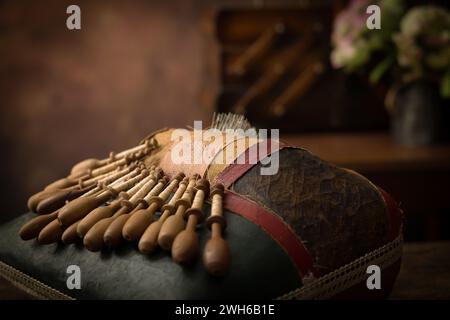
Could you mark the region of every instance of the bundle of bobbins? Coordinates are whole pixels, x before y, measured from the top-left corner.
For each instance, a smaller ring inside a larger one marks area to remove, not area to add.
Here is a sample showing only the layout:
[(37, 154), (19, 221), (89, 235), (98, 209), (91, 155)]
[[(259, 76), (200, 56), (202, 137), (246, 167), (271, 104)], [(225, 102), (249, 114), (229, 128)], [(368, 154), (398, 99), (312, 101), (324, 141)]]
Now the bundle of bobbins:
[[(142, 145), (116, 155), (112, 153), (107, 160), (88, 159), (74, 166), (70, 176), (48, 186), (42, 191), (30, 197), (29, 208), (39, 214), (21, 227), (19, 234), (23, 240), (30, 240), (36, 238), (40, 244), (49, 244), (61, 241), (65, 244), (82, 243), (89, 251), (98, 251), (105, 247), (116, 248), (125, 241), (137, 242), (139, 250), (144, 254), (152, 254), (158, 247), (171, 252), (174, 261), (182, 265), (188, 265), (193, 263), (199, 252), (199, 241), (195, 229), (204, 222), (203, 206), (210, 193), (209, 181), (201, 178), (197, 173), (188, 178), (181, 171), (170, 180), (161, 168), (153, 165), (147, 169), (140, 159), (151, 151), (155, 146), (147, 141)], [(212, 229), (212, 236), (205, 248), (203, 261), (206, 269), (212, 276), (224, 276), (230, 266), (230, 258), (228, 246), (221, 236), (221, 229), (216, 229), (225, 225), (222, 215), (222, 203), (223, 185), (216, 185), (211, 195), (212, 209), (207, 225)], [(161, 212), (158, 220), (156, 213)], [(80, 177), (76, 182), (74, 176)]]
[[(65, 244), (78, 243), (90, 251), (120, 247), (129, 251), (134, 249), (125, 243), (134, 243), (142, 254), (148, 255), (157, 252), (171, 256), (174, 262), (183, 266), (192, 264), (187, 281), (176, 282), (171, 279), (186, 274), (167, 259), (135, 259), (134, 253), (129, 256), (140, 269), (148, 263), (160, 271), (158, 278), (137, 276), (126, 278), (137, 288), (130, 296), (145, 293), (145, 297), (158, 294), (183, 298), (205, 298), (219, 293), (227, 298), (244, 297), (254, 293), (259, 297), (308, 298), (322, 298), (346, 296), (376, 298), (385, 297), (391, 290), (401, 262), (403, 212), (386, 192), (355, 172), (329, 164), (303, 149), (291, 147), (272, 139), (260, 139), (246, 133), (253, 127), (241, 116), (218, 114), (210, 126), (223, 135), (233, 128), (242, 133), (229, 144), (225, 138), (201, 141), (202, 150), (215, 150), (211, 162), (199, 164), (175, 163), (171, 156), (177, 142), (171, 139), (177, 128), (166, 128), (152, 133), (137, 146), (102, 159), (87, 159), (75, 165), (68, 176), (49, 185), (28, 200), (29, 210), (39, 213), (21, 227), (19, 234), (25, 240), (35, 239), (42, 244), (61, 242)], [(385, 275), (383, 289), (367, 292), (366, 287), (366, 264), (378, 264)], [(55, 269), (66, 256), (83, 256), (83, 252), (68, 246), (56, 254)], [(272, 174), (263, 174), (268, 159), (279, 156), (278, 171)], [(86, 266), (103, 274), (103, 264), (96, 264), (97, 255), (91, 255), (92, 259), (83, 260)], [(211, 281), (204, 277), (202, 268), (215, 277), (226, 276), (226, 281)], [(256, 162), (241, 164), (240, 160), (247, 159), (256, 152)], [(187, 130), (188, 138), (195, 140), (196, 130)], [(36, 270), (42, 270), (38, 258), (33, 265)], [(230, 270), (231, 256), (230, 247), (233, 254), (234, 267)], [(23, 225), (25, 217), (21, 216), (16, 225)], [(35, 250), (36, 246), (22, 246), (26, 250)], [(201, 254), (204, 268), (197, 263)], [(226, 161), (229, 152), (233, 155), (231, 162)], [(161, 281), (167, 281), (167, 286), (161, 287)], [(260, 278), (269, 279), (261, 284)]]

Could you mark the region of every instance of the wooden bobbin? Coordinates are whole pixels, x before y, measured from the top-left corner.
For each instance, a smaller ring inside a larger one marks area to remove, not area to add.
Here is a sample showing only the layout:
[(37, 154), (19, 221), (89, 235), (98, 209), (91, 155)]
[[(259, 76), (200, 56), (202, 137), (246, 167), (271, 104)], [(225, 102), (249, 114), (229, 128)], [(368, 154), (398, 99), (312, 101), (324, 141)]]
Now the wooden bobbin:
[[(80, 222), (77, 228), (77, 232), (80, 237), (84, 237), (91, 228), (99, 221), (105, 218), (112, 217), (122, 206), (121, 202), (125, 199), (129, 199), (134, 196), (136, 197), (140, 197), (141, 193), (148, 189), (153, 187), (157, 180), (154, 177), (154, 166), (151, 170), (150, 175), (137, 184), (132, 188), (126, 192), (121, 192), (116, 200), (112, 201), (109, 205), (99, 207), (95, 209), (85, 216)], [(139, 194), (136, 196), (134, 195)]]
[[(132, 152), (127, 154), (123, 157), (118, 160), (105, 165), (101, 167), (95, 169), (91, 171), (90, 175), (94, 177), (99, 175), (113, 170), (120, 166), (127, 165), (128, 165), (132, 162), (138, 160), (147, 154), (148, 154), (148, 151), (144, 152), (140, 152), (142, 151), (140, 150), (133, 154)], [(143, 150), (146, 147), (142, 147)]]
[(98, 190), (99, 189), (104, 188), (109, 185), (114, 185), (112, 184), (122, 182), (124, 181), (135, 176), (140, 173), (140, 168), (139, 168), (135, 165), (127, 167), (123, 168), (120, 167), (113, 171), (101, 176), (100, 177), (99, 179), (93, 178), (95, 182), (96, 181)]
[(141, 180), (149, 173), (147, 172), (142, 172), (142, 173), (121, 183), (117, 185), (113, 185), (113, 187), (109, 187), (98, 195), (96, 196), (87, 196), (78, 198), (70, 202), (62, 208), (60, 210), (58, 214), (58, 219), (62, 225), (69, 226), (73, 223), (81, 219), (85, 216), (91, 211), (95, 208), (106, 202), (107, 200), (116, 195), (121, 191), (128, 189)]
[(180, 199), (175, 202), (176, 210), (175, 214), (169, 216), (165, 221), (161, 227), (158, 237), (158, 243), (160, 247), (166, 250), (170, 250), (173, 242), (178, 233), (180, 233), (185, 227), (184, 212), (190, 207), (193, 197), (194, 188), (199, 175), (193, 175), (189, 180), (188, 186)]
[(28, 198), (27, 206), (29, 210), (35, 212), (37, 211), (37, 207), (40, 202), (55, 194), (56, 192), (60, 192), (62, 190), (69, 192), (69, 191), (78, 189), (78, 187), (76, 186), (73, 186), (62, 189), (52, 189), (42, 190), (34, 194)]
[[(125, 225), (130, 218), (136, 213), (148, 207), (148, 203), (144, 200), (146, 195), (143, 193), (141, 194), (137, 194), (129, 200), (122, 200), (122, 208), (126, 208), (127, 213), (116, 215), (115, 219), (108, 228), (105, 232), (103, 239), (104, 239), (105, 244), (111, 247), (115, 247), (119, 245), (122, 241), (123, 237), (123, 230)], [(158, 194), (162, 189), (168, 182), (168, 177), (164, 176), (158, 182), (151, 190), (146, 190), (146, 194)]]
[(53, 194), (39, 202), (36, 208), (37, 214), (47, 214), (52, 212), (64, 206), (67, 201), (73, 200), (77, 198), (83, 194), (95, 188), (95, 183), (89, 186), (82, 189), (74, 188), (76, 189), (68, 189), (56, 190)]
[(205, 198), (209, 193), (209, 181), (205, 179), (197, 180), (195, 196), (191, 208), (185, 211), (184, 218), (188, 221), (185, 229), (178, 234), (174, 240), (171, 251), (173, 260), (177, 263), (184, 265), (192, 263), (198, 254), (199, 248), (199, 242), (197, 233), (195, 232), (198, 221), (199, 223), (203, 218), (202, 210)]
[(215, 184), (211, 192), (211, 198), (212, 202), (211, 209), (211, 214), (206, 221), (207, 226), (211, 231), (213, 223), (218, 223), (223, 231), (226, 227), (226, 221), (223, 216), (223, 204), (224, 186), (221, 184)]
[(142, 173), (142, 169), (138, 165), (134, 164), (124, 168), (118, 168), (115, 172), (107, 174), (108, 175), (104, 178), (97, 180), (97, 186), (93, 189), (89, 191), (82, 196), (90, 196), (95, 194), (110, 187), (113, 188), (118, 185), (133, 178)]
[[(117, 219), (131, 210), (134, 205), (138, 202), (139, 197), (141, 197), (143, 191), (148, 190), (149, 186), (154, 186), (156, 177), (152, 174), (146, 181), (145, 183), (140, 183), (140, 189), (132, 188), (134, 190), (127, 193), (119, 194), (132, 204), (128, 207), (123, 205), (124, 198), (117, 199), (117, 204), (119, 208), (115, 212), (115, 213), (96, 222), (85, 235), (83, 241), (86, 248), (91, 251), (99, 251), (105, 243), (105, 237), (107, 231)], [(121, 230), (115, 231), (115, 226), (109, 232), (107, 237), (107, 244), (113, 246), (117, 243), (120, 243), (121, 237)], [(115, 233), (119, 234), (120, 238), (112, 236)], [(131, 198), (127, 198), (130, 196), (131, 194)]]
[[(83, 218), (81, 220), (77, 227), (77, 233), (79, 237), (83, 238), (90, 229), (99, 221), (104, 218), (110, 217), (120, 208), (120, 204), (121, 198), (115, 200), (108, 205), (98, 207), (91, 211)], [(115, 183), (120, 183), (126, 180), (126, 177), (119, 178), (119, 179), (111, 183), (110, 186), (117, 184)], [(139, 169), (133, 171), (133, 174), (138, 174)], [(98, 187), (98, 190), (102, 190), (101, 187)]]
[(111, 172), (106, 173), (102, 175), (85, 180), (79, 181), (85, 184), (89, 184), (93, 182), (97, 183), (97, 185), (106, 185), (131, 172), (136, 170), (134, 169), (139, 168), (137, 164), (130, 164), (129, 166), (121, 167), (119, 167), (115, 170)]
[(141, 237), (138, 246), (141, 253), (147, 254), (152, 253), (156, 248), (158, 244), (158, 236), (160, 231), (163, 224), (170, 215), (174, 213), (176, 208), (175, 205), (176, 201), (181, 198), (187, 187), (189, 180), (186, 176), (180, 183), (178, 188), (168, 203), (164, 204), (161, 208), (162, 213), (159, 219), (149, 225)]
[(97, 185), (99, 181), (106, 178), (114, 173), (116, 173), (122, 169), (120, 167), (115, 170), (107, 173), (105, 173), (96, 177), (93, 177), (85, 179), (84, 177), (78, 179), (78, 187), (81, 188), (88, 186), (92, 184), (96, 184)]
[(50, 190), (63, 189), (76, 185), (80, 183), (80, 181), (83, 181), (84, 185), (88, 185), (94, 182), (100, 178), (105, 176), (109, 173), (113, 171), (114, 170), (110, 170), (105, 172), (98, 175), (94, 175), (91, 173), (93, 172), (88, 170), (82, 174), (74, 175), (69, 176), (55, 181), (45, 187), (44, 190)]
[(65, 229), (61, 237), (61, 241), (65, 244), (71, 244), (81, 242), (81, 238), (78, 236), (77, 232), (77, 228), (81, 220), (80, 220), (76, 222), (72, 224), (72, 225)]
[(119, 159), (126, 156), (127, 154), (142, 150), (143, 149), (148, 148), (152, 146), (150, 141), (148, 140), (144, 142), (144, 143), (134, 147), (127, 150), (122, 151), (116, 155), (116, 158), (120, 158)]
[(75, 174), (85, 173), (89, 170), (91, 170), (97, 168), (106, 164), (108, 160), (109, 159), (105, 159), (101, 160), (93, 158), (89, 158), (79, 162), (73, 166), (70, 172), (71, 175), (77, 175)]
[[(26, 223), (22, 226), (19, 232), (20, 237), (25, 240), (29, 240), (38, 237), (41, 231), (50, 223), (54, 220), (57, 220), (57, 217), (59, 210), (51, 213), (38, 216), (33, 218)], [(46, 235), (45, 231), (42, 237), (47, 238), (52, 236), (50, 235)], [(49, 243), (53, 240), (45, 240), (45, 242)]]
[(80, 222), (77, 227), (77, 233), (80, 238), (84, 238), (88, 231), (99, 221), (105, 218), (111, 217), (121, 206), (121, 199), (117, 199), (113, 201), (108, 205), (102, 206), (96, 208), (87, 214)]
[(172, 192), (178, 185), (180, 181), (184, 178), (184, 174), (181, 173), (174, 177), (174, 178), (168, 186), (161, 192), (157, 194), (149, 195), (143, 199), (148, 203), (148, 207), (145, 209), (139, 210), (134, 213), (125, 224), (123, 228), (122, 233), (123, 237), (128, 241), (132, 241), (140, 239), (140, 238), (149, 225), (153, 222), (154, 218), (154, 214), (166, 201), (169, 197)]
[[(156, 183), (158, 179), (158, 175), (157, 174), (156, 175), (154, 170), (149, 172), (151, 173), (147, 176), (138, 183), (128, 190), (119, 193), (119, 197), (122, 199), (127, 200), (133, 197), (138, 199), (142, 198), (147, 192), (153, 188)], [(129, 203), (128, 201), (129, 205), (131, 205), (130, 201)]]
[(134, 169), (116, 179), (115, 179), (114, 175), (113, 177), (109, 177), (101, 180), (97, 183), (98, 187), (105, 189), (105, 188), (110, 187), (114, 187), (114, 186), (122, 183), (132, 178), (141, 173), (142, 169), (138, 164), (134, 164)]
[(24, 240), (30, 240), (36, 238), (45, 226), (46, 226), (51, 222), (57, 218), (58, 211), (48, 214), (42, 215), (35, 217), (26, 223), (20, 228), (19, 232), (19, 236)]
[(62, 189), (77, 185), (78, 181), (78, 179), (68, 178), (61, 178), (51, 183), (44, 188), (44, 190), (51, 190)]
[[(109, 157), (101, 160), (93, 158), (87, 159), (82, 161), (78, 163), (73, 166), (70, 173), (69, 178), (79, 178), (79, 177), (87, 174), (90, 176), (96, 176), (100, 172), (107, 172), (111, 170), (116, 166), (127, 165), (132, 161), (138, 159), (142, 155), (137, 155), (138, 152), (147, 149), (151, 150), (155, 148), (149, 143), (145, 143), (140, 145), (121, 152), (117, 154), (110, 152)], [(143, 154), (146, 155), (147, 153)]]
[(206, 225), (211, 229), (212, 233), (211, 237), (206, 244), (203, 253), (203, 264), (208, 273), (214, 276), (223, 276), (228, 272), (230, 265), (231, 257), (229, 247), (226, 241), (222, 237), (222, 232), (226, 227), (225, 219), (223, 217), (223, 200), (224, 188), (222, 184), (215, 184), (211, 193), (212, 200), (211, 213), (210, 217), (206, 220)]
[[(28, 204), (27, 202), (28, 207), (30, 210), (35, 212), (39, 203), (50, 197), (56, 195), (54, 194), (61, 191), (58, 189), (51, 189), (49, 190), (44, 190), (37, 193), (33, 195), (28, 199)], [(108, 173), (104, 175), (104, 179), (111, 178), (114, 180), (118, 177), (122, 176), (129, 172), (128, 170), (122, 170), (122, 171), (114, 173)], [(92, 183), (97, 182), (93, 180), (88, 184), (84, 185), (84, 183), (79, 189), (77, 186), (73, 186), (65, 189), (60, 189), (63, 190), (76, 190), (81, 189), (86, 186)], [(93, 193), (100, 189), (95, 188), (90, 191), (89, 192)]]
[(52, 195), (54, 192), (54, 190), (43, 190), (34, 194), (28, 198), (27, 205), (28, 209), (33, 212), (36, 212), (37, 206), (40, 202)]
[(48, 244), (60, 241), (62, 235), (65, 229), (65, 227), (61, 226), (58, 221), (57, 219), (54, 219), (41, 230), (38, 236), (38, 242), (41, 244)]

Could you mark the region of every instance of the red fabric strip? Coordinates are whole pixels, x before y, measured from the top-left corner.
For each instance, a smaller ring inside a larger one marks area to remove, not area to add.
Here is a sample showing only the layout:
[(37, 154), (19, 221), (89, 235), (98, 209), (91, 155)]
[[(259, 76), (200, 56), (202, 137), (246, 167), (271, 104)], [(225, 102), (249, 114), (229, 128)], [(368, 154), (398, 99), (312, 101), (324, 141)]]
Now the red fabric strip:
[[(220, 173), (216, 179), (217, 182), (223, 184), (225, 188), (229, 188), (233, 183), (249, 170), (258, 162), (262, 159), (268, 156), (273, 152), (277, 151), (284, 147), (284, 144), (280, 141), (278, 141), (278, 147), (272, 150), (271, 141), (270, 139), (255, 144), (251, 146), (246, 151), (242, 153), (235, 159), (233, 163), (228, 166)], [(257, 152), (257, 159), (256, 163), (250, 163), (249, 157), (250, 152)], [(268, 143), (264, 154), (260, 155), (258, 150), (263, 147), (260, 145)]]
[(403, 219), (404, 214), (402, 210), (401, 210), (396, 202), (387, 192), (382, 189), (378, 187), (378, 189), (382, 196), (386, 204), (386, 208), (389, 227), (388, 233), (389, 241), (393, 240), (399, 235), (400, 229)]
[(224, 207), (229, 210), (243, 217), (259, 226), (271, 236), (286, 252), (293, 262), (297, 269), (301, 278), (311, 273), (316, 275), (313, 266), (313, 260), (309, 253), (293, 230), (277, 215), (269, 211), (260, 205), (242, 196), (232, 192), (233, 191), (225, 190)]

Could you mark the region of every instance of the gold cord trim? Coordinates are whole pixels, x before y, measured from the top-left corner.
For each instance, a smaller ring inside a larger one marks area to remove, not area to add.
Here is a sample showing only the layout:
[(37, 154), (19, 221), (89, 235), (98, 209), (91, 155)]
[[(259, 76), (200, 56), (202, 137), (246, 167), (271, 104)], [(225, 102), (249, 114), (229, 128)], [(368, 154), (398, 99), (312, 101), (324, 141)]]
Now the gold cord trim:
[(45, 284), (5, 263), (0, 260), (0, 276), (4, 277), (6, 280), (10, 281), (13, 285), (29, 294), (34, 297), (38, 299), (53, 300), (75, 300), (74, 298), (67, 295)]
[(369, 253), (317, 279), (311, 280), (304, 284), (304, 286), (288, 293), (276, 299), (320, 300), (328, 299), (345, 290), (361, 282), (366, 280), (367, 276), (366, 270), (368, 265), (377, 265), (383, 270), (397, 261), (401, 258), (402, 252), (403, 237), (401, 231), (400, 234), (396, 239)]

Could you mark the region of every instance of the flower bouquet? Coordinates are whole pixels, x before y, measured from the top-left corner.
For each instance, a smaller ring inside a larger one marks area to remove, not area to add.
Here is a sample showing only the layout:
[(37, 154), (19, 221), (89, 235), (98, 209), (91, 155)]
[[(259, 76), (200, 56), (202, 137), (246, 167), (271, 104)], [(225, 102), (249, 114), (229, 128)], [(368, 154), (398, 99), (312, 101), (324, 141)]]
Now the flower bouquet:
[[(386, 105), (393, 114), (393, 129), (396, 140), (404, 144), (427, 144), (435, 141), (441, 132), (442, 113), (439, 104), (450, 96), (450, 12), (444, 8), (432, 5), (418, 6), (407, 9), (403, 0), (353, 0), (346, 9), (340, 12), (336, 17), (332, 37), (333, 50), (331, 54), (332, 66), (348, 72), (366, 72), (371, 83), (378, 83), (382, 81), (390, 87), (385, 99)], [(381, 23), (379, 29), (370, 29), (367, 25), (368, 14), (366, 9), (374, 3), (379, 7)], [(416, 112), (416, 116), (411, 116), (410, 112)], [(399, 110), (406, 107), (410, 110)], [(434, 100), (434, 106), (429, 105)], [(418, 134), (422, 137), (413, 137)]]

